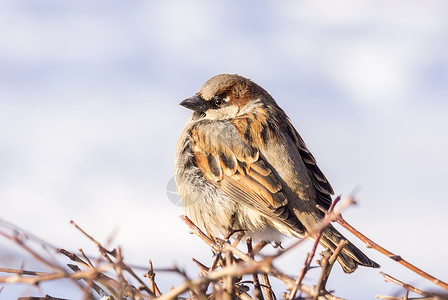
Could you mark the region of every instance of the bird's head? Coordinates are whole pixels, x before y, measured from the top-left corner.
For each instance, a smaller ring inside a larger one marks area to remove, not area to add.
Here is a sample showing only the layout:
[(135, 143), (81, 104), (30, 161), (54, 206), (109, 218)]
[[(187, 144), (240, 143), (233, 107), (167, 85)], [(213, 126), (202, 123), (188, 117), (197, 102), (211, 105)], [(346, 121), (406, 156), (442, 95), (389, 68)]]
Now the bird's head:
[(194, 96), (186, 99), (179, 104), (194, 111), (193, 119), (224, 120), (233, 119), (267, 103), (271, 102), (275, 103), (271, 96), (262, 88), (250, 80), (239, 75), (221, 74), (210, 78)]

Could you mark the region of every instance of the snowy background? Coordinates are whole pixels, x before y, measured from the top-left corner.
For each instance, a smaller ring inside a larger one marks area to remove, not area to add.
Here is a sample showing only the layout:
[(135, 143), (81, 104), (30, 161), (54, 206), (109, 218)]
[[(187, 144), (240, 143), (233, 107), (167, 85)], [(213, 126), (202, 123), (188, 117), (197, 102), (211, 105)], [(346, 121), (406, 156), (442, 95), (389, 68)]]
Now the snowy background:
[[(172, 176), (175, 143), (190, 113), (177, 103), (194, 94), (207, 79), (219, 73), (237, 73), (252, 79), (266, 89), (286, 111), (313, 153), (338, 194), (348, 195), (356, 188), (359, 204), (345, 212), (346, 219), (377, 242), (443, 280), (448, 280), (446, 259), (440, 257), (447, 250), (448, 109), (448, 3), (444, 1), (210, 1), (156, 1), (2, 0), (0, 4), (0, 218), (12, 222), (57, 246), (75, 251), (80, 247), (95, 255), (95, 247), (69, 224), (71, 218), (101, 242), (117, 229), (114, 245), (121, 245), (127, 262), (145, 266), (150, 258), (156, 268), (178, 265), (187, 269), (191, 277), (197, 274), (191, 263), (192, 255), (209, 265), (211, 251), (196, 237), (190, 235), (179, 217), (183, 210), (168, 200), (165, 189)], [(384, 282), (377, 270), (362, 268), (352, 275), (344, 275), (337, 265), (327, 286), (339, 296), (357, 299), (398, 292), (398, 286)], [(81, 293), (69, 283), (42, 284), (41, 290), (24, 286), (4, 286), (0, 299), (49, 293), (53, 296), (79, 298)], [(382, 265), (383, 271), (424, 289), (435, 286), (355, 241), (372, 258)], [(0, 242), (0, 266), (19, 268), (25, 259), (25, 268), (40, 269), (29, 261), (29, 257), (2, 238)], [(297, 274), (312, 244), (308, 243), (282, 259), (278, 267), (291, 274)], [(169, 274), (160, 274), (157, 278), (163, 291), (182, 280)], [(310, 271), (305, 283), (314, 283), (318, 273)]]

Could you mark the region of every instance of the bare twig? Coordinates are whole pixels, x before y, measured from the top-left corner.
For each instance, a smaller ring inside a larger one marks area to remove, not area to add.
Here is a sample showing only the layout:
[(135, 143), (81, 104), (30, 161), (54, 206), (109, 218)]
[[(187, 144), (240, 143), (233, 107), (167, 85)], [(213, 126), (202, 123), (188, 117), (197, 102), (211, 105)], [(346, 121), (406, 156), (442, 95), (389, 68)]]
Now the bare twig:
[(85, 255), (84, 251), (80, 248), (78, 250), (81, 254), (81, 255), (90, 267), (92, 268), (94, 267), (89, 258)]
[[(223, 278), (224, 282), (223, 297), (224, 300), (228, 300), (233, 299), (235, 295), (234, 292), (234, 279), (232, 275), (228, 275)], [(233, 262), (233, 256), (231, 252), (230, 251), (226, 251), (225, 256), (225, 265), (228, 266), (232, 266)]]
[(243, 231), (241, 232), (239, 232), (237, 237), (235, 239), (233, 243), (231, 244), (235, 247), (237, 247), (239, 243), (240, 243), (242, 239), (245, 235), (245, 232)]
[(265, 241), (261, 241), (258, 243), (254, 245), (256, 246), (253, 246), (253, 254), (256, 255), (266, 246), (270, 243), (267, 242)]
[(276, 297), (272, 289), (272, 287), (270, 283), (268, 275), (264, 273), (261, 273), (260, 276), (261, 276), (262, 286), (263, 289), (266, 297), (266, 300), (272, 300), (276, 299)]
[[(92, 279), (94, 279), (100, 283), (109, 293), (115, 296), (120, 296), (116, 290), (119, 288), (119, 284), (115, 280), (101, 272), (97, 272), (96, 276), (92, 276), (91, 278), (84, 278), (88, 285), (83, 288), (84, 294), (84, 298), (89, 297), (89, 291), (91, 286), (94, 290), (98, 292), (95, 288), (95, 284)], [(82, 260), (75, 254), (63, 249), (58, 249), (58, 252), (66, 256), (76, 263), (80, 264), (88, 269), (96, 270), (96, 269), (90, 262), (86, 263)], [(72, 271), (77, 272), (82, 270), (76, 265), (68, 264), (67, 265)]]
[(385, 273), (381, 272), (379, 273), (384, 276), (384, 280), (387, 282), (391, 282), (396, 284), (404, 288), (409, 291), (416, 293), (420, 295), (428, 297), (431, 296), (435, 296), (435, 294), (434, 293), (426, 292), (422, 290), (418, 289), (411, 285), (403, 282)]
[(23, 283), (27, 284), (34, 285), (41, 282), (65, 278), (74, 279), (78, 279), (89, 278), (94, 275), (98, 272), (103, 272), (110, 269), (113, 265), (106, 265), (93, 270), (88, 270), (80, 272), (76, 272), (71, 274), (65, 272), (49, 273), (49, 274), (32, 277), (25, 277), (18, 275), (7, 277), (0, 277), (0, 283)]
[(339, 254), (342, 250), (344, 246), (348, 244), (348, 240), (341, 240), (338, 245), (337, 247), (325, 263), (325, 267), (323, 264), (322, 267), (322, 271), (317, 285), (316, 286), (316, 294), (324, 292), (327, 289), (325, 288), (333, 266), (336, 261)]
[(345, 221), (341, 215), (336, 218), (336, 222), (348, 230), (356, 236), (365, 243), (368, 248), (372, 248), (383, 254), (421, 276), (422, 277), (430, 281), (448, 291), (448, 284), (445, 282), (427, 273), (405, 260), (400, 256), (393, 253), (382, 247), (371, 240), (364, 235), (348, 223)]
[[(236, 298), (250, 299), (248, 283), (253, 282), (255, 299), (263, 299), (263, 293), (267, 300), (275, 300), (276, 296), (270, 285), (269, 276), (275, 277), (282, 281), (290, 292), (286, 297), (294, 300), (299, 291), (304, 294), (299, 296), (300, 299), (333, 300), (341, 300), (326, 290), (326, 284), (338, 255), (347, 242), (341, 241), (331, 256), (327, 253), (321, 260), (322, 271), (316, 286), (310, 286), (302, 283), (311, 264), (324, 228), (332, 222), (336, 221), (363, 240), (366, 244), (404, 265), (408, 263), (412, 267), (417, 268), (374, 243), (348, 224), (342, 217), (340, 212), (355, 201), (349, 197), (334, 209), (341, 197), (337, 197), (326, 213), (324, 218), (301, 239), (284, 249), (280, 246), (274, 255), (260, 257), (255, 260), (255, 255), (269, 243), (263, 241), (253, 247), (251, 238), (247, 239), (247, 254), (236, 247), (244, 235), (244, 231), (230, 229), (223, 239), (215, 238), (199, 229), (188, 217), (181, 217), (193, 233), (199, 237), (212, 249), (214, 256), (210, 266), (193, 259), (200, 269), (199, 279), (190, 279), (184, 271), (176, 267), (164, 269), (157, 269), (157, 272), (164, 271), (175, 272), (184, 277), (184, 282), (163, 295), (157, 286), (152, 262), (149, 260), (149, 269), (145, 268), (148, 287), (134, 271), (138, 267), (125, 264), (120, 246), (110, 251), (102, 244), (97, 241), (72, 221), (70, 222), (98, 247), (100, 255), (97, 261), (92, 260), (79, 248), (79, 256), (64, 249), (58, 249), (58, 252), (66, 256), (76, 264), (68, 264), (74, 273), (70, 272), (48, 253), (41, 255), (33, 250), (25, 232), (15, 231), (14, 228), (5, 232), (0, 230), (0, 235), (11, 240), (31, 254), (34, 259), (50, 267), (54, 272), (41, 272), (19, 269), (0, 268), (0, 272), (14, 274), (10, 276), (0, 277), (0, 283), (24, 283), (38, 286), (41, 282), (63, 278), (70, 279), (84, 291), (84, 299), (91, 299), (94, 295), (93, 289), (103, 298), (110, 294), (109, 299), (162, 299), (185, 299), (182, 294), (185, 293), (189, 300), (223, 299), (228, 300)], [(272, 264), (277, 258), (302, 243), (306, 239), (313, 239), (314, 243), (297, 278), (287, 276)], [(419, 299), (447, 299), (447, 295), (438, 295), (418, 289), (389, 275), (383, 274), (386, 281), (394, 282), (406, 289), (406, 296), (402, 298), (378, 295), (384, 299), (410, 299), (407, 294), (411, 291), (424, 297)], [(232, 245), (229, 240), (235, 232), (240, 232)], [(252, 275), (252, 281), (242, 281), (243, 275)], [(37, 298), (29, 297), (22, 299), (57, 299), (50, 296)], [(446, 284), (432, 277), (440, 285)], [(131, 282), (136, 282), (141, 285), (136, 287)], [(260, 273), (262, 284), (260, 284), (258, 273)], [(104, 258), (108, 264), (104, 265)], [(211, 283), (211, 290), (207, 289)], [(111, 271), (116, 271), (113, 276)]]
[(47, 275), (52, 273), (44, 272), (42, 272), (32, 271), (20, 269), (2, 268), (0, 268), (0, 272), (7, 273), (12, 273), (21, 275), (25, 275), (42, 276)]
[(187, 216), (186, 216), (183, 215), (179, 217), (189, 226), (192, 231), (192, 233), (196, 234), (199, 237), (216, 252), (219, 252), (219, 249), (214, 241), (211, 239), (196, 226)]
[[(121, 274), (121, 270), (125, 270), (127, 272), (140, 283), (139, 289), (143, 289), (149, 293), (152, 294), (150, 289), (143, 281), (140, 277), (136, 275), (134, 271), (128, 265), (124, 263), (121, 257), (121, 252), (120, 248), (115, 249), (111, 251), (108, 250), (104, 247), (102, 245), (86, 232), (72, 220), (70, 223), (74, 226), (97, 246), (99, 250), (102, 255), (109, 263), (113, 265), (119, 276), (121, 283), (127, 284), (124, 278)], [(109, 255), (113, 256), (118, 260), (115, 264)], [(136, 292), (132, 291), (133, 294), (139, 294)], [(133, 289), (130, 286), (129, 289)]]
[[(296, 279), (295, 279), (284, 274), (277, 269), (272, 264), (273, 260), (279, 255), (267, 256), (258, 262), (256, 261), (248, 255), (238, 249), (227, 243), (221, 244), (219, 245), (209, 239), (207, 240), (208, 237), (186, 216), (181, 217), (194, 233), (195, 233), (208, 244), (211, 248), (221, 252), (229, 250), (235, 255), (247, 263), (247, 269), (244, 269), (246, 273), (235, 272), (234, 276), (240, 276), (246, 274), (250, 274), (254, 271), (263, 272), (271, 275), (283, 281), (287, 289), (292, 289), (294, 286)], [(168, 297), (161, 299), (173, 299), (188, 289), (188, 285), (185, 283), (173, 289), (162, 297)], [(303, 292), (309, 295), (314, 295), (315, 293), (314, 288), (303, 284), (298, 288)], [(206, 277), (202, 278), (203, 282), (207, 283), (213, 281), (209, 277), (210, 274), (220, 274), (215, 272), (223, 271), (224, 268), (209, 273)], [(319, 300), (324, 299), (341, 299), (328, 294), (326, 294), (318, 297)], [(191, 284), (194, 284), (193, 280)]]
[(39, 262), (43, 264), (49, 268), (53, 270), (56, 270), (60, 272), (65, 272), (64, 268), (46, 259), (40, 255), (25, 243), (18, 233), (17, 235), (17, 232), (15, 236), (11, 235), (8, 234), (2, 231), (0, 231), (0, 235), (1, 235), (10, 240), (18, 245), (27, 252)]
[[(254, 298), (257, 299), (264, 299), (263, 296), (258, 278), (258, 272), (253, 272), (255, 273), (252, 273), (254, 288)], [(246, 242), (248, 250), (248, 254), (253, 260), (254, 258), (254, 256), (252, 246), (252, 239), (247, 237)]]
[(150, 283), (150, 286), (149, 286), (151, 293), (152, 293), (158, 297), (162, 295), (155, 281), (155, 273), (153, 267), (152, 261), (150, 259), (149, 261), (149, 267), (148, 272), (143, 275), (143, 276), (148, 278)]
[[(333, 209), (327, 213), (327, 212), (325, 209), (318, 205), (319, 209), (326, 213), (326, 217), (305, 234), (303, 238), (298, 240), (288, 247), (277, 252), (273, 257), (277, 257), (284, 254), (288, 252), (302, 243), (307, 239), (311, 239), (314, 240), (316, 235), (322, 230), (326, 227), (332, 222), (336, 220), (340, 216), (342, 211), (348, 207), (356, 203), (352, 197), (348, 197), (343, 200), (339, 206), (337, 210)], [(340, 200), (335, 199), (336, 203)]]
[(319, 295), (324, 294), (325, 294), (326, 290), (325, 289), (325, 285), (329, 275), (331, 268), (330, 262), (331, 254), (329, 251), (323, 251), (321, 254), (321, 258), (320, 262), (321, 268), (321, 273), (316, 286), (315, 287), (315, 293), (313, 296), (313, 300), (316, 300)]
[(391, 296), (383, 295), (378, 295), (374, 297), (378, 299), (397, 300), (446, 300), (448, 299), (448, 295), (439, 295), (424, 297), (417, 297), (419, 298), (412, 297), (408, 297), (406, 293), (406, 295), (402, 297)]
[(53, 297), (49, 295), (45, 295), (44, 297), (20, 297), (16, 300), (69, 300), (65, 298)]
[[(106, 294), (106, 292), (99, 286), (95, 283), (94, 284), (93, 280), (88, 279), (84, 279), (97, 293), (97, 294), (101, 296), (105, 296)], [(81, 269), (76, 265), (68, 264), (68, 267), (73, 270), (71, 271), (77, 272), (81, 272)]]
[(289, 297), (290, 300), (294, 299), (298, 290), (299, 286), (301, 285), (302, 281), (310, 267), (312, 260), (314, 256), (321, 237), (322, 231), (323, 230), (319, 231), (318, 236), (317, 236), (312, 249), (308, 254), (300, 273), (296, 281), (295, 285), (290, 294)]
[(89, 263), (86, 262), (77, 256), (77, 255), (66, 250), (61, 248), (58, 248), (57, 251), (62, 254), (66, 256), (71, 260), (77, 263), (82, 265), (87, 268), (93, 268), (93, 266)]

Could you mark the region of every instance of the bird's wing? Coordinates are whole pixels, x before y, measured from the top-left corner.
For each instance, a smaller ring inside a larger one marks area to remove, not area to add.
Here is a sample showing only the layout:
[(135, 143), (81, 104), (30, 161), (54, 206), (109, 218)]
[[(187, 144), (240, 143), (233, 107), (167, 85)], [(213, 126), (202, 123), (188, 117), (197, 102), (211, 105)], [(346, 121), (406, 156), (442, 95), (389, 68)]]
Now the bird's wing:
[(316, 202), (328, 210), (332, 203), (332, 199), (331, 197), (334, 193), (333, 189), (329, 182), (323, 173), (319, 168), (314, 157), (311, 153), (307, 148), (305, 143), (301, 137), (292, 125), (288, 119), (285, 124), (286, 126), (286, 130), (293, 139), (299, 152), (302, 159), (306, 167), (314, 187), (316, 191)]
[(192, 149), (196, 164), (201, 170), (206, 178), (214, 185), (235, 201), (243, 204), (259, 212), (265, 216), (296, 230), (299, 234), (303, 234), (304, 228), (297, 218), (287, 207), (288, 200), (282, 190), (282, 185), (269, 165), (264, 159), (257, 148), (251, 146), (244, 142), (240, 134), (231, 122), (199, 122), (191, 128)]
[[(233, 123), (245, 141), (253, 145), (263, 145), (269, 140), (281, 140), (279, 132), (283, 132), (291, 138), (295, 145), (303, 161), (316, 192), (316, 202), (327, 209), (329, 208), (332, 202), (331, 195), (334, 193), (332, 188), (325, 176), (316, 164), (316, 160), (307, 148), (303, 140), (293, 126), (285, 113), (278, 107), (272, 107), (273, 113), (271, 112), (270, 116), (266, 113), (266, 109), (258, 108), (249, 113), (234, 120)], [(270, 119), (275, 115), (275, 120)]]

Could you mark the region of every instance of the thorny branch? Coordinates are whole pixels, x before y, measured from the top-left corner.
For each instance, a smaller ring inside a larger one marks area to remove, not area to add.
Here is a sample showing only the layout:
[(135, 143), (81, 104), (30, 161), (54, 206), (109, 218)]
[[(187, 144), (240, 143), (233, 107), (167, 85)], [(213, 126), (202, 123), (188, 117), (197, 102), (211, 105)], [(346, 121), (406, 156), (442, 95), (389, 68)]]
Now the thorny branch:
[[(303, 267), (302, 268), (300, 273), (296, 281), (296, 283), (289, 296), (289, 300), (291, 300), (295, 298), (298, 288), (301, 284), (307, 272), (310, 268), (313, 257), (314, 258), (317, 247), (322, 234), (323, 228), (318, 231), (318, 232), (314, 242), (312, 250), (308, 254)], [(330, 207), (326, 213), (325, 211), (326, 217), (327, 218), (329, 218), (329, 214), (333, 213), (335, 205), (342, 199), (339, 195), (332, 203)]]
[[(70, 222), (97, 247), (100, 254), (95, 261), (88, 257), (82, 249), (78, 249), (79, 254), (59, 248), (56, 252), (70, 259), (73, 264), (67, 264), (68, 269), (60, 265), (55, 257), (47, 258), (36, 250), (29, 244), (34, 242), (47, 249), (55, 249), (32, 235), (27, 235), (24, 231), (15, 228), (11, 224), (0, 221), (0, 236), (11, 241), (29, 253), (33, 259), (47, 267), (50, 271), (40, 271), (21, 269), (0, 268), (0, 272), (13, 275), (0, 277), (0, 283), (7, 284), (24, 283), (36, 286), (45, 281), (63, 279), (71, 279), (82, 291), (85, 299), (94, 299), (97, 294), (103, 299), (115, 300), (134, 299), (205, 299), (250, 299), (254, 298), (272, 300), (277, 299), (281, 295), (289, 299), (341, 299), (326, 290), (326, 284), (337, 256), (347, 241), (342, 241), (331, 255), (324, 250), (320, 261), (321, 271), (318, 281), (312, 286), (303, 284), (303, 280), (311, 266), (322, 230), (332, 222), (337, 222), (353, 233), (370, 247), (375, 249), (442, 287), (447, 288), (446, 283), (424, 272), (368, 239), (344, 220), (340, 212), (355, 202), (351, 197), (342, 202), (334, 209), (340, 198), (338, 197), (327, 212), (324, 219), (304, 237), (284, 249), (280, 247), (274, 255), (265, 256), (257, 255), (268, 243), (261, 242), (253, 246), (249, 238), (245, 246), (239, 244), (244, 235), (244, 231), (239, 231), (232, 244), (229, 240), (237, 231), (230, 230), (223, 240), (209, 237), (186, 216), (180, 216), (192, 232), (204, 241), (212, 250), (214, 254), (209, 266), (193, 259), (199, 269), (199, 278), (191, 278), (183, 271), (176, 267), (155, 270), (150, 259), (146, 274), (136, 274), (136, 266), (132, 267), (125, 263), (120, 247), (109, 250), (85, 231), (73, 221)], [(302, 244), (305, 239), (313, 239), (315, 242), (296, 278), (287, 275), (273, 265), (276, 259)], [(439, 295), (424, 291), (384, 273), (384, 279), (405, 289), (406, 295), (400, 298), (380, 295), (376, 297), (384, 299), (448, 299), (448, 295)], [(183, 283), (170, 289), (163, 294), (156, 283), (156, 271), (180, 274), (184, 279)], [(272, 290), (268, 277), (275, 277), (283, 282), (288, 293)], [(20, 299), (63, 299), (46, 295), (42, 297), (26, 297)], [(411, 298), (407, 295), (412, 292), (417, 294), (421, 298)], [(246, 276), (252, 275), (252, 281), (242, 280)], [(0, 285), (0, 295), (4, 288)], [(246, 248), (246, 252), (239, 248)], [(300, 296), (296, 298), (298, 291)]]
[(435, 277), (415, 266), (401, 257), (401, 256), (393, 253), (374, 242), (344, 220), (342, 216), (338, 216), (335, 220), (339, 224), (348, 230), (365, 243), (368, 248), (371, 248), (383, 254), (424, 278), (430, 281), (444, 289), (448, 291), (448, 283), (445, 282)]

